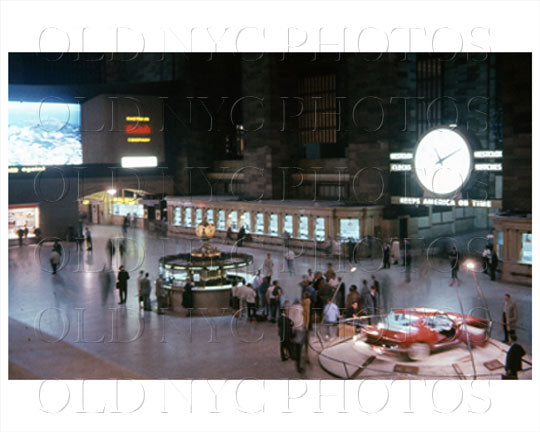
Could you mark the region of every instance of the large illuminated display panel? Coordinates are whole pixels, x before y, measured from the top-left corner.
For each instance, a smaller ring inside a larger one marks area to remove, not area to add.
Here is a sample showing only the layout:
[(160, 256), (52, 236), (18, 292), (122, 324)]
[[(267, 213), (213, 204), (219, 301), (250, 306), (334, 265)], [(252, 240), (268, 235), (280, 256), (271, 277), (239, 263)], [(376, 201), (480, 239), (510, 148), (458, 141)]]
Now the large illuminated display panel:
[(163, 111), (167, 109), (164, 105), (164, 100), (156, 96), (104, 94), (81, 102), (81, 135), (83, 164), (101, 164), (106, 163), (119, 164), (123, 161), (129, 166), (137, 167), (154, 166), (164, 162)]
[(9, 101), (8, 106), (8, 165), (14, 166), (61, 165), (75, 165), (82, 164), (81, 130), (80, 123), (80, 106), (76, 104), (61, 103), (57, 101), (53, 102), (29, 102)]

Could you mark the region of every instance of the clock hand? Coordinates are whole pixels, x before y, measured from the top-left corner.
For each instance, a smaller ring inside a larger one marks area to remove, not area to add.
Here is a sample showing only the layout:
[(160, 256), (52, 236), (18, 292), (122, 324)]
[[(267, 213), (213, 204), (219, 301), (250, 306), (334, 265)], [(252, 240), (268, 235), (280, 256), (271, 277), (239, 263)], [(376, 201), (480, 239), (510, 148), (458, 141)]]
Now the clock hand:
[(458, 149), (446, 156), (439, 160), (441, 161), (438, 162), (442, 162), (448, 158), (455, 154), (461, 150), (461, 148)]
[(441, 164), (442, 165), (441, 161), (442, 163), (442, 161), (438, 152), (436, 148), (434, 148), (434, 150), (438, 159), (437, 164)]

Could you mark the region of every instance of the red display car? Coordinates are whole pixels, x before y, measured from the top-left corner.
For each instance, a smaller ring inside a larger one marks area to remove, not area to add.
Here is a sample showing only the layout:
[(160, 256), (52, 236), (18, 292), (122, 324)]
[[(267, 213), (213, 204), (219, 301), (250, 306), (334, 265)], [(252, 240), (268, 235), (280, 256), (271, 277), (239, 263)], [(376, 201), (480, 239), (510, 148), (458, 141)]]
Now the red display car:
[(367, 343), (382, 351), (395, 352), (407, 354), (411, 360), (421, 360), (427, 358), (432, 351), (446, 348), (462, 343), (469, 343), (473, 346), (483, 346), (489, 337), (490, 321), (469, 315), (439, 311), (434, 309), (418, 308), (405, 308), (394, 310), (388, 314), (378, 318), (376, 322), (361, 325), (361, 333)]

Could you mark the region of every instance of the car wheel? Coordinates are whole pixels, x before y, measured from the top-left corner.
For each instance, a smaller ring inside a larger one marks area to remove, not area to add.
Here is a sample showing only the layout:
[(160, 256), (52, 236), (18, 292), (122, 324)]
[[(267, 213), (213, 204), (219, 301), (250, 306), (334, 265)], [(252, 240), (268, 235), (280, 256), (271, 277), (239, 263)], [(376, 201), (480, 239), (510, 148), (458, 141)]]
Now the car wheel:
[(430, 355), (431, 349), (427, 344), (423, 343), (413, 343), (409, 348), (407, 352), (409, 359), (413, 361), (418, 361), (427, 359)]

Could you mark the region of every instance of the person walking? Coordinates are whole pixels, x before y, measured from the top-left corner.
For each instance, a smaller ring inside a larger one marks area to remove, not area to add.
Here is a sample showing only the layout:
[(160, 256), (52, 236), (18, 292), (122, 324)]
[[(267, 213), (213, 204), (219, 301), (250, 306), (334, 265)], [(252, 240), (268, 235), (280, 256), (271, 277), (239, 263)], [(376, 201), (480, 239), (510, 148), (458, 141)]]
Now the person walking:
[(372, 274), (371, 277), (371, 286), (374, 287), (376, 292), (380, 295), (380, 286), (379, 282), (376, 278), (374, 274)]
[(233, 230), (231, 225), (230, 224), (227, 228), (226, 233), (226, 243), (228, 246), (229, 242), (229, 241), (234, 243), (234, 235)]
[(504, 332), (504, 338), (503, 342), (508, 344), (509, 340), (509, 336), (515, 335), (517, 325), (518, 315), (517, 305), (512, 299), (509, 293), (506, 293), (505, 296), (502, 309), (502, 324)]
[(323, 322), (326, 328), (326, 337), (327, 339), (336, 335), (336, 326), (339, 320), (339, 310), (336, 304), (332, 302), (332, 298), (328, 298), (325, 306), (323, 310)]
[(405, 253), (404, 257), (405, 265), (405, 282), (410, 284), (411, 280), (412, 257), (411, 254), (409, 250), (406, 250)]
[(182, 305), (185, 309), (189, 310), (188, 311), (186, 316), (190, 316), (191, 311), (193, 308), (193, 295), (191, 282), (189, 278), (187, 278), (183, 289), (182, 298)]
[(238, 247), (242, 247), (246, 236), (246, 230), (244, 226), (245, 225), (242, 225), (239, 230), (237, 234), (237, 243)]
[(55, 240), (53, 245), (52, 250), (57, 252), (61, 257), (62, 254), (62, 247), (58, 241), (59, 240)]
[(270, 278), (264, 277), (261, 283), (257, 289), (258, 296), (259, 300), (260, 315), (265, 318), (266, 318), (270, 315), (269, 304), (267, 296), (267, 291), (270, 285)]
[(267, 300), (270, 306), (270, 322), (275, 322), (280, 309), (280, 299), (282, 295), (282, 291), (278, 284), (276, 279), (268, 289), (266, 295), (267, 293)]
[(280, 356), (282, 361), (288, 360), (291, 355), (292, 350), (291, 346), (293, 329), (293, 324), (288, 315), (288, 310), (285, 306), (282, 310), (278, 320), (278, 333), (280, 340)]
[(151, 293), (151, 283), (149, 277), (149, 273), (145, 273), (145, 274), (144, 278), (140, 281), (141, 287), (141, 296), (145, 311), (151, 311), (150, 295)]
[(255, 321), (256, 305), (256, 292), (253, 287), (252, 283), (248, 283), (244, 288), (243, 293), (243, 298), (246, 303), (247, 309), (247, 313), (248, 321)]
[(296, 299), (288, 309), (288, 316), (292, 322), (293, 327), (293, 331), (291, 345), (293, 358), (296, 362), (296, 366), (297, 372), (301, 373), (305, 372), (302, 361), (302, 355), (305, 348), (306, 354), (306, 360), (307, 358), (307, 327), (306, 327), (303, 315), (303, 308), (298, 299)]
[(522, 346), (517, 343), (517, 337), (514, 333), (510, 336), (512, 343), (509, 349), (506, 356), (505, 368), (506, 374), (505, 379), (518, 380), (518, 372), (522, 370), (522, 358), (526, 353)]
[(230, 302), (230, 306), (233, 311), (233, 316), (236, 318), (241, 318), (243, 313), (243, 312), (241, 308), (240, 286), (238, 285), (238, 281), (234, 281), (232, 284)]
[(57, 273), (57, 269), (60, 262), (60, 255), (57, 250), (53, 248), (52, 252), (51, 253), (50, 262), (52, 269), (52, 274), (56, 274)]
[(160, 274), (155, 281), (155, 293), (157, 300), (157, 313), (161, 315), (164, 309), (168, 308), (167, 299), (167, 294), (164, 288), (163, 283), (163, 275)]
[(130, 277), (127, 271), (125, 270), (123, 265), (121, 265), (119, 269), (118, 275), (117, 278), (117, 288), (119, 289), (119, 293), (120, 301), (118, 304), (125, 304), (127, 299), (127, 284)]
[(400, 249), (400, 243), (398, 239), (399, 238), (394, 238), (391, 245), (391, 255), (393, 259), (393, 264), (396, 265), (398, 264), (401, 256)]
[(351, 285), (349, 289), (349, 293), (347, 296), (345, 303), (345, 309), (347, 309), (355, 302), (360, 302), (361, 297), (360, 293), (358, 293), (356, 285)]
[(34, 234), (36, 239), (36, 243), (39, 244), (41, 242), (42, 238), (42, 232), (40, 228), (38, 227), (37, 226), (34, 230)]
[(115, 253), (116, 249), (113, 242), (112, 238), (109, 238), (106, 244), (106, 251), (108, 258), (108, 262), (110, 268), (112, 265), (112, 259)]
[(492, 281), (496, 281), (496, 273), (498, 265), (499, 259), (498, 261), (498, 256), (495, 250), (491, 253), (490, 260), (490, 276)]
[(263, 276), (271, 279), (273, 273), (274, 263), (271, 257), (271, 253), (268, 253), (266, 258), (263, 264)]
[(295, 275), (294, 262), (295, 256), (294, 252), (290, 249), (288, 249), (284, 257), (287, 264), (289, 275), (291, 276)]
[(86, 227), (85, 234), (86, 243), (87, 247), (87, 251), (92, 251), (92, 246), (93, 248), (92, 242), (92, 238), (91, 233), (88, 227)]
[(303, 321), (304, 321), (305, 328), (309, 330), (311, 323), (311, 297), (310, 292), (306, 290), (303, 295), (302, 301), (301, 301)]
[(143, 300), (141, 292), (141, 285), (142, 281), (144, 278), (144, 271), (142, 270), (140, 270), (137, 279), (137, 294), (138, 300), (139, 310), (142, 309), (143, 305)]
[(324, 275), (324, 276), (328, 282), (329, 281), (337, 276), (334, 269), (333, 268), (332, 263), (327, 263), (327, 270)]
[(370, 317), (367, 320), (369, 324), (375, 324), (377, 321), (377, 316), (379, 313), (380, 302), (378, 293), (376, 291), (374, 286), (370, 286), (368, 293), (364, 294), (361, 300), (362, 309), (362, 315), (366, 315)]
[(455, 247), (453, 247), (448, 257), (449, 259), (451, 270), (451, 281), (449, 285), (449, 286), (453, 286), (456, 281), (459, 287), (460, 286), (460, 282), (458, 277), (459, 265), (459, 256), (457, 251)]
[(383, 269), (390, 268), (390, 245), (387, 243), (384, 244), (383, 253)]
[(23, 246), (23, 242), (24, 232), (23, 228), (19, 228), (17, 231), (18, 239), (18, 243), (20, 247)]
[(491, 250), (489, 246), (490, 245), (486, 245), (482, 254), (482, 263), (483, 273), (488, 274), (488, 271), (490, 267), (491, 257)]
[(337, 290), (336, 299), (336, 303), (340, 310), (344, 309), (345, 307), (345, 294), (346, 288), (345, 284), (342, 279), (342, 277), (338, 277), (337, 279), (338, 283)]

